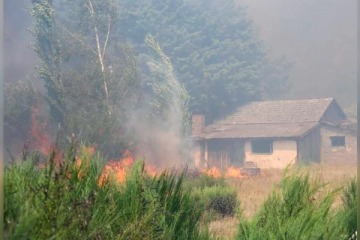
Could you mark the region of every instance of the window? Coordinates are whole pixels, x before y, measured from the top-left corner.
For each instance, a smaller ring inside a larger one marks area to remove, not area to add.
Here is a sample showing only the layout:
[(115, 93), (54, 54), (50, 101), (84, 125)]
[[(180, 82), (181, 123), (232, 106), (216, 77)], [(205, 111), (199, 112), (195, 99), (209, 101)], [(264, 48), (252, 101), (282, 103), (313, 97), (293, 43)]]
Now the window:
[(256, 140), (251, 142), (252, 153), (263, 154), (271, 154), (273, 151), (273, 142), (270, 140)]
[(345, 146), (345, 136), (334, 136), (330, 137), (331, 141), (331, 146), (334, 147), (338, 147)]

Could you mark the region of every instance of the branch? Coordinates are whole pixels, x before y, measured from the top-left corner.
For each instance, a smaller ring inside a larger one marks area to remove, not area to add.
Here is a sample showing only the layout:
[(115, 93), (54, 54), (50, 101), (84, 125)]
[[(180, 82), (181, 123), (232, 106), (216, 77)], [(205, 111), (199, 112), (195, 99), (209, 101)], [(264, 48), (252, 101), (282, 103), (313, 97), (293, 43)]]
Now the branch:
[[(96, 24), (96, 21), (93, 7), (92, 2), (91, 0), (88, 0), (88, 4), (87, 7), (93, 20), (94, 25), (94, 29), (96, 42), (97, 49), (99, 60), (101, 67), (101, 71), (103, 75), (103, 81), (105, 96), (105, 97), (108, 102), (109, 94), (107, 84), (105, 80), (105, 75), (104, 77), (105, 70), (103, 58), (103, 54), (101, 52), (99, 36), (98, 31)], [(110, 30), (109, 28), (108, 30)]]
[(63, 26), (59, 24), (59, 27), (63, 30), (75, 40), (79, 42), (80, 43), (85, 46), (86, 49), (90, 51), (96, 55), (97, 55), (97, 52), (92, 49), (89, 45), (73, 33), (71, 32)]
[(106, 48), (108, 43), (111, 27), (111, 22), (112, 20), (110, 15), (109, 17), (108, 29), (107, 33), (106, 38), (103, 49), (102, 57), (104, 58), (105, 56)]

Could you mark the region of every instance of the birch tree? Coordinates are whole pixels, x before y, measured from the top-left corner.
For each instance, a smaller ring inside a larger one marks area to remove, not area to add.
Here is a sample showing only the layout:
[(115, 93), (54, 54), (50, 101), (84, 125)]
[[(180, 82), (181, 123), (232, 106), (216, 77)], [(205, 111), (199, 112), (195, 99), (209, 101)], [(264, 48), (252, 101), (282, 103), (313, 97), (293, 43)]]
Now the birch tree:
[(59, 114), (50, 113), (57, 122), (63, 122), (62, 129), (68, 134), (74, 134), (81, 139), (93, 143), (98, 144), (100, 148), (106, 149), (110, 152), (116, 147), (116, 151), (120, 152), (125, 143), (126, 133), (125, 129), (127, 113), (138, 101), (141, 82), (137, 72), (137, 61), (130, 46), (120, 41), (121, 37), (117, 26), (119, 22), (119, 2), (115, 0), (61, 0), (54, 3), (50, 0), (38, 0), (33, 2), (32, 14), (34, 18), (34, 28), (35, 48), (40, 60), (39, 77), (44, 80), (51, 108), (58, 110)]

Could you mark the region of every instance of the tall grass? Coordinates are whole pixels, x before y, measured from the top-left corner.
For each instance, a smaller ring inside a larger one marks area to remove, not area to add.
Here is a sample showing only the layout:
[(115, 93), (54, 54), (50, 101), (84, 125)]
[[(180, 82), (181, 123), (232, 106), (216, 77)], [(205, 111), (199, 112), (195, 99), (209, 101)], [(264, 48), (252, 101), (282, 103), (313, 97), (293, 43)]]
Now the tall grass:
[[(249, 220), (242, 218), (240, 220), (239, 228), (236, 239), (300, 239), (345, 239), (348, 235), (346, 229), (346, 224), (339, 219), (344, 220), (344, 216), (352, 215), (344, 213), (340, 218), (339, 210), (332, 208), (335, 196), (339, 193), (339, 189), (329, 192), (324, 192), (324, 185), (317, 181), (311, 180), (308, 173), (287, 174), (286, 173), (281, 182), (281, 190), (273, 192), (269, 195), (260, 209), (253, 219)], [(354, 201), (348, 204), (353, 207)]]
[(82, 161), (80, 166), (76, 160), (76, 155), (83, 154), (72, 147), (65, 155), (61, 165), (57, 165), (58, 156), (53, 152), (48, 158), (44, 168), (39, 168), (37, 162), (41, 161), (38, 154), (27, 155), (21, 162), (6, 166), (4, 190), (5, 194), (5, 229), (8, 239), (208, 239), (207, 230), (201, 231), (199, 221), (203, 208), (193, 201), (189, 193), (183, 190), (183, 175), (178, 176), (173, 173), (165, 172), (157, 177), (149, 177), (144, 171), (144, 164), (139, 162), (135, 165), (124, 184), (119, 184), (109, 177), (100, 187), (99, 180), (102, 170), (102, 160), (98, 154)]
[[(216, 211), (224, 216), (232, 216), (239, 205), (233, 188), (229, 188), (227, 181), (223, 179), (216, 179), (205, 176), (187, 179), (184, 175), (173, 172), (163, 172), (160, 176), (152, 177), (146, 174), (143, 162), (136, 162), (127, 174), (125, 183), (120, 184), (111, 176), (99, 185), (104, 166), (103, 160), (99, 154), (90, 155), (81, 148), (70, 147), (63, 156), (54, 150), (45, 160), (38, 153), (26, 153), (16, 162), (5, 167), (4, 182), (5, 239), (210, 239), (211, 237), (203, 220), (212, 211)], [(355, 178), (343, 189), (329, 190), (329, 187), (313, 178), (306, 172), (287, 172), (283, 177), (277, 189), (270, 193), (254, 216), (247, 218), (239, 212), (238, 219), (233, 221), (228, 217), (224, 219), (233, 227), (238, 224), (235, 239), (300, 239), (346, 239), (354, 233), (357, 223), (356, 207), (357, 201)], [(229, 237), (233, 238), (233, 231), (224, 225), (227, 230)], [(337, 205), (333, 204), (340, 196), (342, 201)], [(238, 191), (242, 190), (241, 184)]]

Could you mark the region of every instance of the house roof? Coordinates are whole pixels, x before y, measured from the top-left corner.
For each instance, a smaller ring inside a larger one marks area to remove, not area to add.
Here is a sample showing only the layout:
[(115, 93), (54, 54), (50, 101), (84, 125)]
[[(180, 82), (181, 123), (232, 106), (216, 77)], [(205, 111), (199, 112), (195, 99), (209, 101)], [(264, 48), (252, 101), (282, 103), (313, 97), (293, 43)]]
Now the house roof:
[(206, 139), (221, 138), (255, 138), (278, 137), (301, 137), (313, 128), (317, 126), (331, 104), (335, 104), (340, 111), (340, 114), (344, 114), (333, 98), (322, 98), (320, 99), (290, 100), (267, 101), (257, 102), (252, 102), (239, 108), (232, 114), (219, 121), (205, 127), (202, 138)]

